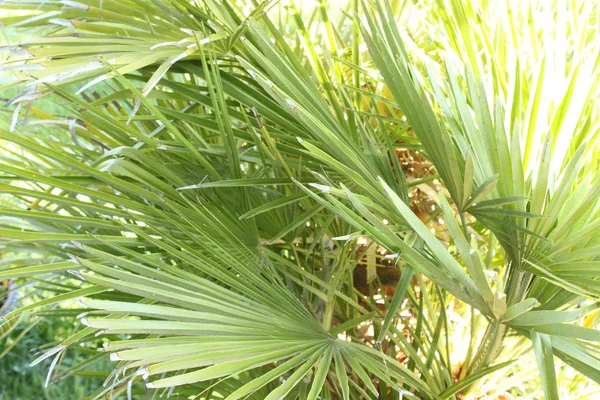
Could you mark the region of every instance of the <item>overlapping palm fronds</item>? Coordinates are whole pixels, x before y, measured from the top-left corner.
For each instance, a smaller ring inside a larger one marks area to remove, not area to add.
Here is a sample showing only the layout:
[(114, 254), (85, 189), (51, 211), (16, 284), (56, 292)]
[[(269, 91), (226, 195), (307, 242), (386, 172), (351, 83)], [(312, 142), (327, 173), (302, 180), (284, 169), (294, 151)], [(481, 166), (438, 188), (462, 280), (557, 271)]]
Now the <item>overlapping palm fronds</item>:
[[(594, 381), (600, 382), (599, 334), (589, 316), (596, 312), (599, 292), (598, 121), (598, 5), (530, 1), (523, 5), (445, 0), (409, 4), (353, 1), (342, 11), (321, 3), (311, 17), (294, 4), (212, 1), (40, 1), (6, 1), (2, 8), (26, 14), (3, 19), (14, 30), (37, 28), (42, 33), (4, 47), (5, 96), (11, 109), (0, 125), (3, 152), (0, 164), (3, 205), (0, 230), (3, 250), (12, 256), (0, 271), (0, 279), (53, 281), (56, 295), (36, 304), (25, 304), (5, 316), (4, 328), (24, 314), (79, 301), (79, 324), (72, 335), (39, 355), (33, 365), (53, 357), (48, 377), (65, 375), (60, 363), (76, 345), (103, 346), (103, 356), (115, 360), (115, 370), (93, 396), (142, 396), (146, 390), (199, 398), (257, 399), (462, 398), (480, 378), (512, 364), (501, 352), (503, 341), (520, 338), (534, 350), (546, 399), (559, 398), (554, 355)], [(455, 302), (467, 305), (472, 313), (467, 354), (451, 341)], [(408, 152), (433, 164), (421, 177), (405, 176), (398, 152)], [(417, 187), (433, 210), (425, 214), (410, 207)], [(382, 268), (399, 268), (392, 289), (384, 292)], [(365, 270), (368, 287), (356, 291), (353, 281), (357, 267)], [(552, 29), (538, 25), (546, 18), (556, 23)]]

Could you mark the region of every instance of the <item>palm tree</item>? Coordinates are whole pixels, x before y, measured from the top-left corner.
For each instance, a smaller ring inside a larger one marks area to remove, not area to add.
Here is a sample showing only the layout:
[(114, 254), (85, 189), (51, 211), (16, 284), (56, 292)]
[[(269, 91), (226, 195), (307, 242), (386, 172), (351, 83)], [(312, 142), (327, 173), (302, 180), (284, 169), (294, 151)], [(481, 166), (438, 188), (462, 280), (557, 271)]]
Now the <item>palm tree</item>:
[[(598, 80), (598, 4), (554, 1), (513, 3), (446, 0), (418, 2), (352, 1), (342, 10), (321, 2), (313, 11), (273, 2), (88, 0), (74, 1), (8, 0), (2, 8), (21, 12), (3, 19), (13, 29), (41, 32), (4, 48), (4, 90), (13, 114), (2, 123), (2, 247), (10, 258), (0, 271), (0, 280), (44, 281), (53, 293), (38, 303), (24, 304), (4, 316), (6, 327), (26, 312), (45, 310), (44, 318), (65, 316), (78, 299), (78, 324), (71, 335), (40, 354), (32, 365), (52, 358), (48, 379), (77, 371), (106, 356), (115, 362), (113, 372), (91, 397), (142, 396), (152, 390), (184, 398), (281, 399), (463, 398), (480, 378), (506, 368), (530, 346), (534, 351), (545, 399), (559, 399), (555, 357), (600, 384), (599, 332), (592, 321), (600, 305), (600, 206)], [(62, 361), (79, 345), (101, 347), (102, 352), (79, 365), (61, 368)], [(452, 342), (458, 332), (455, 308), (467, 317), (464, 343)], [(407, 167), (398, 154), (411, 158)], [(417, 161), (428, 166), (416, 172)]]

